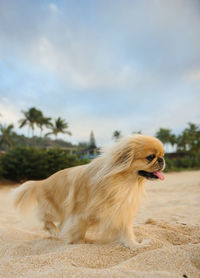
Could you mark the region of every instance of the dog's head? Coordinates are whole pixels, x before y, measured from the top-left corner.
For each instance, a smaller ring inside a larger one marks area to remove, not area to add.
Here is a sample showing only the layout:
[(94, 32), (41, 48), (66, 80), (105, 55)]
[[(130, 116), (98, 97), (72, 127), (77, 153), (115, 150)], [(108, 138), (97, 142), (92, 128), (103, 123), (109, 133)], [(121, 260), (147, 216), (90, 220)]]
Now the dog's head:
[(112, 166), (111, 171), (112, 174), (125, 172), (129, 174), (133, 173), (138, 175), (138, 177), (143, 177), (149, 179), (159, 179), (163, 180), (164, 176), (161, 171), (165, 168), (164, 151), (163, 145), (157, 138), (149, 136), (139, 135), (133, 135), (129, 137), (124, 138), (117, 143), (111, 150), (110, 157), (111, 158), (110, 162)]

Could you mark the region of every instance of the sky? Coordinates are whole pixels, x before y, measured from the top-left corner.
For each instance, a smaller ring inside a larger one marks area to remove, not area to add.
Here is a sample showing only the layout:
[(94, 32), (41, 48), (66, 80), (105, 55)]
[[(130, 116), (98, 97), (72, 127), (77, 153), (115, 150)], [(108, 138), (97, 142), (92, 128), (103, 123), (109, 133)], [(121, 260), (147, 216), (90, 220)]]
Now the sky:
[(71, 137), (59, 134), (59, 138), (75, 143), (88, 141), (92, 129), (98, 146), (107, 145), (112, 139), (112, 133), (116, 130), (120, 130), (124, 136), (140, 130), (143, 134), (154, 135), (160, 127), (172, 129), (174, 133), (179, 133), (186, 127), (188, 122), (200, 124), (200, 2), (196, 0), (191, 1), (187, 0), (89, 0), (51, 0), (0, 0), (0, 123), (7, 124), (14, 123), (16, 132), (27, 135), (27, 128), (19, 129), (18, 120), (24, 117), (22, 112), (34, 107), (42, 111), (45, 116), (55, 118), (60, 117), (66, 120), (72, 133)]

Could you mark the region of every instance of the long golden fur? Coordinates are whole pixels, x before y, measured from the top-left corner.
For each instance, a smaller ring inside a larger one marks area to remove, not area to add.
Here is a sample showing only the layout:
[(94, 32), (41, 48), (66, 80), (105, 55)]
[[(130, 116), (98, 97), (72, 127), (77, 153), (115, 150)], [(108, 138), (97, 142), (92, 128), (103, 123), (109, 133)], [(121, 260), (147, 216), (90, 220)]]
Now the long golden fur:
[(14, 195), (14, 204), (22, 209), (33, 206), (34, 202), (37, 206), (37, 214), (39, 218), (44, 224), (44, 229), (49, 231), (55, 237), (61, 230), (68, 243), (75, 243), (85, 239), (85, 235), (88, 228), (96, 225), (101, 232), (102, 238), (110, 240), (117, 240), (124, 245), (130, 248), (134, 248), (138, 243), (133, 235), (132, 222), (135, 214), (139, 206), (141, 196), (144, 191), (144, 184), (145, 178), (157, 178), (164, 179), (160, 171), (164, 169), (163, 146), (159, 140), (151, 136), (133, 135), (119, 141), (97, 158), (86, 165), (74, 167), (62, 170), (43, 180), (39, 181), (28, 181), (15, 190)]

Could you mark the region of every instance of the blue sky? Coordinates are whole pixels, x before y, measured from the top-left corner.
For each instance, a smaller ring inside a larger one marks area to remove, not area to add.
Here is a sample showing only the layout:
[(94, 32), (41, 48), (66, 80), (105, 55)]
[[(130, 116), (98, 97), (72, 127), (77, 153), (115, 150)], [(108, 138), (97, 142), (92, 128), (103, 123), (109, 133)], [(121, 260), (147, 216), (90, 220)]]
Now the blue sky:
[(200, 114), (200, 6), (199, 1), (177, 0), (164, 1), (160, 0), (127, 0), (91, 1), (82, 0), (70, 1), (0, 0), (0, 110), (2, 123), (14, 123), (18, 132), (27, 134), (26, 128), (18, 130), (18, 121), (22, 116), (21, 110), (26, 110), (33, 106), (42, 110), (45, 115), (54, 118), (60, 116), (68, 122), (73, 137), (59, 136), (74, 143), (88, 140), (90, 132), (93, 129), (98, 144), (103, 145), (110, 142), (114, 130), (121, 130), (124, 136), (141, 129), (144, 134), (154, 135), (160, 127), (170, 128), (177, 133), (183, 130), (189, 121), (199, 124)]

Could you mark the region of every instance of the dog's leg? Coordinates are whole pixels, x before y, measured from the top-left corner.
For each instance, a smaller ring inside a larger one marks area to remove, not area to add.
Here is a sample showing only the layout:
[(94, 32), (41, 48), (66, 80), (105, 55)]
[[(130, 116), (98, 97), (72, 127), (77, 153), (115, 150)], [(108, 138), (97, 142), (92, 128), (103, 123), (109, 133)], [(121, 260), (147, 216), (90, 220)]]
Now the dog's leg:
[(142, 241), (140, 244), (138, 241), (137, 241), (133, 232), (133, 228), (132, 225), (130, 225), (120, 231), (119, 234), (119, 241), (126, 247), (132, 249), (144, 247), (150, 246), (151, 245), (151, 241), (147, 239)]
[(84, 242), (87, 228), (87, 222), (83, 220), (76, 216), (70, 216), (67, 220), (63, 228), (62, 232), (63, 236), (68, 243), (73, 243)]
[(44, 230), (48, 231), (51, 235), (55, 237), (58, 236), (59, 231), (57, 227), (52, 221), (44, 220)]
[(132, 226), (131, 225), (123, 229), (119, 232), (119, 239), (120, 243), (121, 243), (126, 247), (131, 248), (129, 249), (133, 249), (141, 245), (139, 244), (141, 243), (138, 243), (133, 232)]
[(42, 209), (39, 207), (37, 211), (37, 215), (39, 219), (43, 224), (43, 228), (44, 230), (49, 232), (51, 236), (56, 237), (57, 237), (59, 233), (59, 229), (57, 227), (54, 223), (55, 219), (56, 218), (52, 216), (52, 215), (48, 213), (44, 213)]

